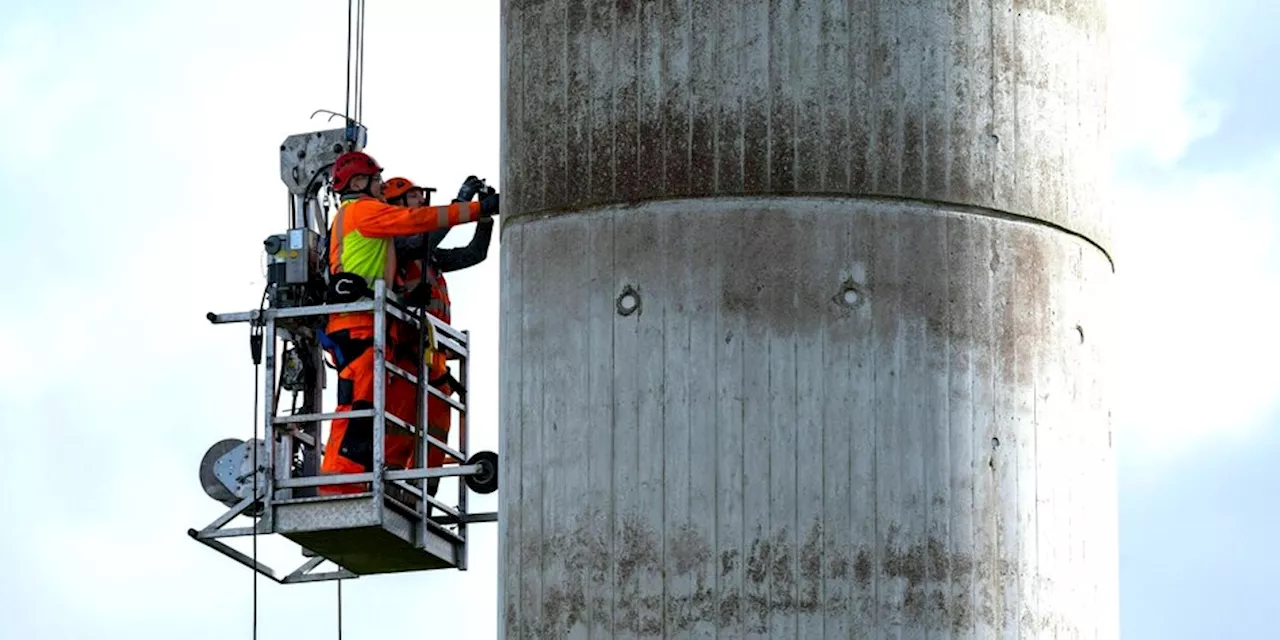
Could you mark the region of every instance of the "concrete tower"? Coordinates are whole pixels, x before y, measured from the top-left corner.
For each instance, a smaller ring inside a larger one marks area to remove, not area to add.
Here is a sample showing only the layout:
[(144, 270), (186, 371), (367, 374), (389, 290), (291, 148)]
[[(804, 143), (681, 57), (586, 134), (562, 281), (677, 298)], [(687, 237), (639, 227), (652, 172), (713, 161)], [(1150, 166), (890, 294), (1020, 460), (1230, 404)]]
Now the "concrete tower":
[(500, 627), (508, 638), (714, 637), (833, 638), (1109, 638), (1117, 635), (1116, 513), (1109, 404), (1103, 381), (1112, 266), (1103, 211), (1106, 61), (1104, 0), (504, 0), (501, 417)]

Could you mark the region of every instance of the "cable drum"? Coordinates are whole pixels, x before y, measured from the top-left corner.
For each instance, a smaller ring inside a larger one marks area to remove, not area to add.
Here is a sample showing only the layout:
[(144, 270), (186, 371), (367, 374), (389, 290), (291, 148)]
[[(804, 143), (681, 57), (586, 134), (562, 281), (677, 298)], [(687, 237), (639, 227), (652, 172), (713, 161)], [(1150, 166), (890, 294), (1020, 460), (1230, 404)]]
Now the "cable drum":
[[(254, 475), (259, 476), (257, 481), (260, 486), (265, 484), (266, 479), (263, 470), (254, 471), (253, 452), (250, 443), (230, 437), (216, 443), (208, 449), (201, 462), (199, 469), (200, 482), (207, 495), (229, 507), (233, 506), (253, 494)], [(258, 439), (250, 441), (257, 445), (259, 461), (265, 460), (264, 443)]]

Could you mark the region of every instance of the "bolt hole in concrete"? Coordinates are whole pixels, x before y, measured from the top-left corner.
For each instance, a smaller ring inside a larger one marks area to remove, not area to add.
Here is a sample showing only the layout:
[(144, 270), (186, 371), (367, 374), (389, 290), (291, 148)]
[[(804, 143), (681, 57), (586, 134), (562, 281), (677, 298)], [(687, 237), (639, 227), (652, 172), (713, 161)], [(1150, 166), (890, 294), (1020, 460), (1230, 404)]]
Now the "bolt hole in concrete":
[(997, 448), (1000, 446), (1000, 442), (998, 438), (993, 437), (991, 441), (992, 449)]
[(631, 286), (627, 285), (617, 299), (617, 310), (620, 315), (624, 316), (628, 316), (638, 311), (640, 304), (640, 300), (638, 292)]
[(841, 285), (841, 289), (836, 295), (834, 299), (836, 303), (846, 307), (852, 308), (857, 306), (860, 302), (861, 298), (861, 294), (851, 281), (847, 281)]

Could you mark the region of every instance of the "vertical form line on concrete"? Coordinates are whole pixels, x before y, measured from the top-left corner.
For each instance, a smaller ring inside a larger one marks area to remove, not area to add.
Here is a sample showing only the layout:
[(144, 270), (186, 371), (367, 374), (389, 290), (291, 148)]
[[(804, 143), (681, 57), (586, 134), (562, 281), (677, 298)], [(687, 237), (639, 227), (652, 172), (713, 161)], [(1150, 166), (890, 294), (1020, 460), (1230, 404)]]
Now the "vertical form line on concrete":
[[(859, 0), (814, 0), (725, 2), (669, 0), (658, 14), (636, 4), (592, 2), (587, 29), (577, 29), (579, 0), (565, 25), (565, 0), (503, 0), (510, 42), (503, 55), (522, 78), (508, 78), (505, 160), (510, 211), (526, 244), (513, 255), (532, 268), (508, 271), (528, 284), (506, 288), (507, 327), (527, 337), (523, 357), (513, 336), (502, 358), (545, 358), (504, 388), (504, 401), (529, 402), (504, 429), (528, 442), (512, 464), (530, 499), (508, 503), (511, 574), (525, 632), (595, 636), (595, 614), (616, 610), (610, 629), (618, 635), (755, 629), (838, 634), (855, 620), (868, 635), (893, 629), (914, 635), (1010, 633), (1110, 635), (1107, 522), (1109, 448), (1099, 451), (1106, 411), (1099, 384), (1070, 384), (1100, 373), (1097, 343), (1060, 375), (1039, 374), (1058, 360), (1068, 283), (1081, 284), (1081, 311), (1093, 324), (1093, 293), (1109, 281), (1097, 256), (1080, 254), (1077, 235), (1105, 248), (1109, 241), (1092, 195), (1098, 178), (1089, 161), (1102, 118), (1081, 103), (1100, 100), (1092, 54), (1096, 7), (1043, 3), (1014, 10), (1009, 0), (868, 6)], [(542, 463), (582, 455), (566, 432), (544, 424), (560, 415), (580, 415), (579, 399), (564, 397), (541, 415), (532, 403), (569, 375), (558, 367), (584, 345), (563, 313), (588, 295), (602, 311), (625, 282), (643, 290), (646, 317), (612, 318), (613, 343), (591, 354), (612, 359), (618, 387), (597, 414), (618, 458), (611, 489), (576, 494), (581, 477)], [(578, 580), (560, 553), (574, 546), (576, 517), (593, 512), (611, 513), (609, 548), (638, 567), (609, 563), (601, 611), (570, 618), (550, 598)], [(675, 371), (660, 399), (658, 378), (692, 358), (669, 351), (710, 333), (717, 342), (706, 350), (716, 414), (653, 404), (694, 400)], [(1080, 412), (1080, 450), (1066, 455), (1098, 472), (1085, 486), (1056, 488), (1063, 463), (1039, 458), (1058, 433), (1047, 415), (1068, 405)], [(821, 613), (812, 617), (803, 548), (813, 509), (827, 510), (818, 520), (867, 534), (840, 538), (824, 526), (820, 545), (856, 570), (837, 580), (837, 558), (822, 570)], [(621, 242), (609, 251), (618, 271), (610, 280), (581, 277), (592, 262), (566, 259), (558, 236)], [(844, 254), (865, 268), (860, 302), (852, 308), (829, 302), (846, 278), (829, 267)], [(716, 239), (712, 257), (704, 245), (652, 246), (639, 242), (656, 228)], [(821, 426), (813, 424), (806, 380), (810, 358), (822, 362)], [(709, 472), (685, 475), (681, 462), (705, 430), (706, 447), (733, 455), (705, 455)], [(715, 540), (711, 562), (681, 562), (690, 526), (693, 535)], [(797, 467), (818, 437), (843, 449), (817, 457), (811, 488)], [(585, 150), (592, 178), (589, 189), (556, 183)], [(709, 491), (716, 495), (714, 513), (683, 523), (680, 513)], [(627, 554), (631, 530), (651, 541), (661, 557)], [(917, 616), (920, 593), (969, 618), (948, 622), (936, 606)], [(944, 564), (912, 564), (922, 551), (945, 546), (952, 556)], [(1086, 594), (1094, 612), (1059, 604), (1065, 591)], [(706, 605), (685, 603), (694, 584), (712, 584)], [(642, 431), (672, 442), (633, 453)], [(587, 289), (540, 286), (532, 280), (587, 283)], [(648, 495), (635, 489), (642, 466)], [(731, 331), (742, 345), (719, 344)], [(1075, 130), (1080, 140), (1049, 140)], [(973, 216), (970, 208), (1010, 215)], [(773, 572), (761, 559), (786, 564)]]

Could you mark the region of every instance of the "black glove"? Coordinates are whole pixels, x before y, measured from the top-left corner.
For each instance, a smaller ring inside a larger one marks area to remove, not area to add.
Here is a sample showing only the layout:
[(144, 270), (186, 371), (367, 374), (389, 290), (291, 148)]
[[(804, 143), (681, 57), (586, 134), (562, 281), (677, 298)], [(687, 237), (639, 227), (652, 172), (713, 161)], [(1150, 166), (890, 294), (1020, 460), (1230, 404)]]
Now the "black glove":
[(482, 216), (494, 216), (499, 215), (499, 194), (495, 193), (484, 198), (481, 202), (481, 206), (480, 211)]
[(472, 200), (474, 196), (482, 190), (485, 186), (485, 182), (474, 176), (468, 176), (459, 190), (457, 197), (456, 202), (467, 202)]

